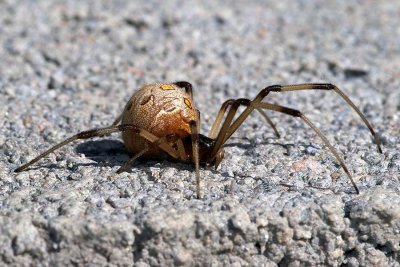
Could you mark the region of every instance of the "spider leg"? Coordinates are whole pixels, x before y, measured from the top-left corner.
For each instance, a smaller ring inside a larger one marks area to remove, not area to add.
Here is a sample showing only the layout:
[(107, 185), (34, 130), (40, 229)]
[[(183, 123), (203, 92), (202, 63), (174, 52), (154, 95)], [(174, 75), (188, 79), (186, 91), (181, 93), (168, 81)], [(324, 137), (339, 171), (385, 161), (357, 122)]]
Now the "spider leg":
[(215, 143), (213, 148), (210, 154), (210, 158), (214, 158), (221, 147), (225, 142), (226, 140), (226, 135), (230, 128), (232, 120), (233, 120), (236, 113), (240, 105), (245, 105), (249, 107), (245, 109), (245, 111), (250, 107), (251, 107), (253, 111), (254, 109), (255, 108), (250, 105), (251, 101), (252, 100), (241, 98), (242, 99), (237, 99), (233, 101), (230, 105), (231, 107), (228, 112), (217, 136), (215, 140)]
[[(58, 149), (70, 143), (79, 139), (86, 139), (94, 137), (102, 136), (116, 132), (131, 131), (136, 134), (144, 138), (152, 143), (156, 142), (159, 138), (151, 133), (132, 124), (122, 124), (124, 125), (113, 126), (85, 131), (78, 133), (56, 145), (52, 147), (38, 156), (27, 163), (17, 168), (14, 172), (19, 172), (24, 170), (28, 167), (44, 157), (48, 155)], [(160, 144), (160, 148), (162, 149), (173, 157), (178, 158), (177, 152), (173, 148), (164, 142), (163, 144)]]
[[(145, 148), (136, 154), (122, 165), (117, 171), (117, 173), (121, 173), (125, 171), (127, 171), (134, 161), (143, 155), (150, 150), (148, 143), (149, 142), (145, 142)], [(160, 146), (162, 145), (174, 139), (175, 139), (175, 135), (171, 134), (160, 138), (156, 141), (151, 144), (161, 147)], [(183, 144), (181, 139), (180, 139), (178, 139), (178, 145), (180, 141), (183, 147)], [(181, 151), (179, 151), (179, 157), (181, 157)]]
[(187, 157), (184, 145), (182, 139), (179, 138), (176, 142), (177, 147), (179, 155), (179, 159), (183, 161), (187, 161)]
[[(209, 137), (216, 140), (214, 147), (210, 155), (212, 159), (216, 154), (220, 148), (226, 141), (229, 137), (225, 136), (231, 127), (231, 123), (237, 111), (240, 106), (247, 106), (245, 111), (249, 108), (252, 108), (251, 111), (255, 109), (260, 112), (261, 115), (266, 119), (267, 123), (271, 126), (275, 133), (279, 139), (280, 135), (275, 126), (271, 120), (262, 109), (256, 107), (251, 107), (251, 106), (252, 104), (251, 100), (242, 98), (234, 100), (232, 99), (226, 101), (223, 103), (215, 121), (210, 132)], [(220, 130), (217, 136), (216, 132), (222, 121), (224, 114), (229, 106), (230, 108), (225, 118), (225, 120), (220, 129)], [(246, 116), (242, 122), (248, 117)]]
[(130, 166), (131, 166), (133, 162), (144, 154), (149, 150), (149, 147), (147, 142), (145, 142), (145, 148), (139, 152), (137, 153), (123, 164), (117, 171), (118, 174), (128, 170)]
[[(121, 113), (113, 122), (111, 125), (111, 126), (115, 126), (119, 124), (120, 123), (122, 119), (123, 113)], [(105, 134), (107, 135), (99, 136), (100, 137), (108, 136), (111, 134)]]
[(257, 108), (256, 109), (264, 118), (267, 122), (272, 128), (277, 138), (280, 138), (280, 134), (277, 129), (276, 127), (270, 118), (266, 113), (264, 110)]
[(264, 103), (258, 103), (254, 106), (259, 107), (264, 109), (271, 110), (287, 114), (294, 117), (298, 117), (304, 121), (309, 127), (313, 129), (315, 133), (319, 136), (335, 157), (340, 164), (343, 169), (350, 180), (357, 194), (359, 194), (359, 190), (350, 173), (347, 167), (344, 162), (341, 158), (337, 150), (332, 146), (327, 138), (306, 116), (299, 111), (297, 110), (282, 106), (263, 102)]
[(186, 93), (188, 93), (192, 101), (193, 99), (193, 88), (192, 84), (186, 81), (179, 81), (172, 83), (179, 87), (184, 88)]
[(123, 114), (122, 112), (114, 121), (112, 124), (112, 126), (116, 126), (117, 125), (121, 122)]
[(195, 166), (196, 184), (196, 194), (198, 199), (202, 198), (201, 197), (200, 188), (200, 182), (199, 161), (199, 133), (198, 128), (199, 130), (198, 122), (197, 122), (193, 120), (189, 122), (191, 130), (192, 148), (192, 155)]
[[(224, 115), (228, 108), (232, 105), (235, 100), (233, 99), (229, 99), (222, 104), (220, 109), (215, 120), (209, 133), (208, 137), (214, 139), (217, 137), (217, 131), (220, 126), (221, 123)], [(266, 113), (261, 109), (256, 108), (258, 109), (257, 110), (264, 118), (273, 130), (278, 139), (279, 137), (280, 139), (280, 135), (276, 127), (272, 121)], [(247, 103), (241, 103), (242, 105), (246, 105), (250, 103), (245, 102)]]
[(225, 141), (234, 133), (247, 117), (254, 109), (257, 103), (261, 103), (262, 100), (271, 92), (286, 92), (290, 91), (311, 90), (332, 90), (336, 92), (346, 103), (352, 107), (355, 112), (359, 115), (370, 131), (373, 137), (374, 137), (374, 141), (378, 148), (378, 152), (382, 153), (381, 142), (379, 138), (376, 134), (371, 125), (367, 119), (363, 114), (350, 99), (349, 97), (336, 86), (332, 84), (326, 83), (309, 83), (311, 84), (288, 85), (287, 86), (277, 85), (269, 86), (263, 89), (255, 98), (252, 102), (241, 114), (232, 124), (226, 134)]
[(233, 99), (229, 99), (222, 104), (216, 118), (208, 135), (209, 138), (215, 139), (217, 136), (217, 131), (227, 110), (229, 106), (233, 106), (232, 105), (235, 100)]
[[(199, 143), (200, 121), (201, 114), (199, 110), (196, 109), (198, 116), (198, 122), (194, 121), (190, 122), (192, 142), (192, 157), (194, 161), (195, 166), (196, 184), (196, 190), (197, 198), (201, 198), (200, 189), (200, 184), (199, 161)], [(189, 94), (191, 100), (193, 101), (193, 88), (192, 84), (186, 81), (179, 81), (172, 83), (179, 87), (184, 88), (185, 92)], [(187, 158), (184, 148), (183, 143), (180, 138), (177, 142), (178, 149), (180, 157), (185, 162)]]

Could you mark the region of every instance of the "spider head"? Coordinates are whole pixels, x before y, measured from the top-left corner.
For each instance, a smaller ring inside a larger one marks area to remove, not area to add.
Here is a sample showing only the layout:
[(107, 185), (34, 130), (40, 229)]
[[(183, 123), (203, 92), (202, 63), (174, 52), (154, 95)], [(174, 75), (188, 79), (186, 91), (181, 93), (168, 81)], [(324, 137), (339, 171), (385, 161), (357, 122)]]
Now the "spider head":
[(215, 157), (211, 158), (211, 153), (215, 145), (215, 140), (213, 139), (200, 134), (199, 137), (199, 159), (201, 164), (207, 166), (215, 166), (216, 169), (224, 157), (224, 149), (222, 148), (219, 149)]
[[(216, 169), (224, 157), (224, 149), (222, 148), (219, 149), (215, 157), (211, 158), (210, 156), (215, 144), (215, 140), (206, 136), (199, 134), (199, 161), (201, 165), (206, 166), (215, 166)], [(191, 137), (190, 135), (183, 139), (187, 155), (189, 155), (191, 160), (193, 160), (192, 155), (192, 148)]]

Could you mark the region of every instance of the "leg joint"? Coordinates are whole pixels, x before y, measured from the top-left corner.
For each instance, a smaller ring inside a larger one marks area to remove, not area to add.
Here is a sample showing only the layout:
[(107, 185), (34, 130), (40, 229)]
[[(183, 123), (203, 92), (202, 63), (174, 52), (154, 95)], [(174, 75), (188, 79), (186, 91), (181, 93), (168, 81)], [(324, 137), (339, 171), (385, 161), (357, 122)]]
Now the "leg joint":
[(250, 105), (252, 101), (248, 99), (244, 98), (240, 98), (234, 101), (235, 105), (239, 106), (241, 105), (246, 106), (250, 106)]
[(263, 98), (269, 94), (271, 92), (281, 92), (282, 90), (282, 86), (280, 85), (271, 85), (273, 86), (269, 86), (261, 90), (261, 91), (258, 96), (262, 98)]
[(177, 86), (185, 89), (186, 91), (187, 92), (192, 90), (192, 84), (186, 81), (179, 81), (172, 83)]

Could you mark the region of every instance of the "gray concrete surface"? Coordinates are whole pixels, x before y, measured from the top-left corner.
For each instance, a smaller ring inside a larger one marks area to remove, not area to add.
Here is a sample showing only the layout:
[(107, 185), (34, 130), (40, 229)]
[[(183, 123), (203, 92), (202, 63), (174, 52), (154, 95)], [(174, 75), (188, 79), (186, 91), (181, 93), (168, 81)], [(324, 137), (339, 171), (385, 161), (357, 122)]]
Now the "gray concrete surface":
[[(321, 1), (171, 1), (161, 4), (157, 1), (22, 1), (0, 0), (0, 266), (199, 266), (400, 266), (400, 49), (400, 1)], [(228, 98), (253, 97), (266, 85), (312, 82), (331, 82), (343, 89), (367, 116), (383, 140), (383, 154), (378, 154), (369, 133), (358, 116), (333, 92), (301, 92), (271, 95), (269, 101), (300, 109), (310, 117), (340, 152), (362, 191), (357, 195), (335, 159), (306, 125), (297, 119), (269, 112), (282, 135), (279, 140), (257, 114), (253, 115), (227, 143), (225, 159), (218, 170), (201, 169), (203, 199), (196, 200), (192, 166), (168, 161), (137, 162), (129, 173), (114, 174), (128, 156), (118, 135), (85, 141), (63, 148), (24, 172), (15, 174), (13, 170), (42, 151), (78, 131), (109, 125), (122, 109), (129, 96), (143, 83), (188, 80), (194, 84), (196, 103), (202, 113), (202, 132), (209, 130), (220, 104)]]

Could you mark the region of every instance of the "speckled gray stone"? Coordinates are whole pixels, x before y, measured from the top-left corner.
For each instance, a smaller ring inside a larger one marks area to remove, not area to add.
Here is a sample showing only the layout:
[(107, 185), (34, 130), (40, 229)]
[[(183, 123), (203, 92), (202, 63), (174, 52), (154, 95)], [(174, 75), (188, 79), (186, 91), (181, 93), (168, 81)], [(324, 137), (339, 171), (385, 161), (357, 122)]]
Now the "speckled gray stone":
[[(399, 23), (400, 5), (398, 1), (319, 1), (162, 1), (22, 1), (1, 0), (0, 8), (0, 266), (339, 266), (400, 266), (400, 38)], [(361, 191), (360, 196), (356, 194), (340, 166), (318, 137), (301, 120), (267, 111), (281, 134), (279, 140), (258, 113), (251, 116), (226, 144), (224, 160), (218, 169), (201, 169), (202, 200), (196, 199), (192, 165), (170, 161), (137, 161), (129, 172), (118, 174), (114, 173), (129, 157), (118, 135), (83, 141), (63, 148), (21, 173), (13, 173), (14, 168), (36, 156), (47, 148), (80, 131), (110, 125), (122, 110), (128, 98), (141, 84), (185, 79), (193, 84), (196, 104), (202, 113), (201, 131), (207, 134), (222, 102), (230, 98), (252, 98), (266, 85), (314, 82), (329, 82), (338, 85), (366, 115), (382, 139), (384, 154), (379, 154), (363, 121), (333, 92), (297, 92), (269, 95), (267, 101), (301, 110), (321, 129), (343, 157)]]

